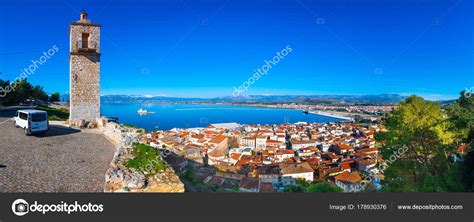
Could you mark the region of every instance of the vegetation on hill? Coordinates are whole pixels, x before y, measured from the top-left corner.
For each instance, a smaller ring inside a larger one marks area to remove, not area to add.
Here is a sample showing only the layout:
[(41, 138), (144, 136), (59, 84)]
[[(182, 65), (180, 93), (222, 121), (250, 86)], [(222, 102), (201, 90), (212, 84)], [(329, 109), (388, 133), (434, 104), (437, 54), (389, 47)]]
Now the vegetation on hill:
[(396, 192), (454, 192), (473, 191), (473, 151), (466, 150), (467, 154), (460, 154), (457, 148), (464, 144), (468, 147), (472, 144), (474, 133), (474, 97), (467, 98), (461, 91), (461, 97), (443, 110), (440, 103), (426, 101), (422, 98), (417, 96), (411, 96), (401, 103), (397, 109), (388, 113), (384, 121), (388, 131), (376, 135), (376, 139), (382, 144), (382, 155), (386, 159), (392, 156), (396, 157), (396, 161), (390, 161), (385, 171), (385, 178), (383, 191)]
[(63, 108), (60, 108), (60, 109), (44, 106), (36, 106), (35, 109), (46, 111), (48, 114), (48, 119), (52, 121), (64, 121), (68, 119), (69, 117), (69, 111)]
[(159, 172), (163, 171), (166, 167), (166, 163), (163, 160), (158, 150), (150, 146), (144, 144), (134, 143), (132, 146), (132, 153), (134, 158), (128, 161), (125, 165), (126, 167), (137, 170), (137, 171), (146, 176), (152, 176)]

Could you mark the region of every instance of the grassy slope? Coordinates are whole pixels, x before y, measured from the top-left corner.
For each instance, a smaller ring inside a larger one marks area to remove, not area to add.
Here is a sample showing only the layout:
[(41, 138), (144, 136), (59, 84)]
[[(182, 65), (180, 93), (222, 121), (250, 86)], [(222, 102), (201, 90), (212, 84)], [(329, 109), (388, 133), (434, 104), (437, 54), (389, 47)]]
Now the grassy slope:
[(34, 108), (36, 109), (46, 111), (47, 111), (48, 115), (48, 119), (54, 121), (63, 121), (68, 119), (69, 117), (69, 112), (65, 109), (58, 109), (50, 107), (42, 106), (38, 106)]

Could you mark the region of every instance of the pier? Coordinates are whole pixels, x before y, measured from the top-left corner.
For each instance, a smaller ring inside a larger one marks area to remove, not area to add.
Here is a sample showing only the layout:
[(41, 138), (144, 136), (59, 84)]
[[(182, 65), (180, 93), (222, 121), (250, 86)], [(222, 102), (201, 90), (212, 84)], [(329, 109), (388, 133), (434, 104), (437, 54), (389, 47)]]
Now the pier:
[(353, 121), (354, 119), (351, 117), (341, 115), (333, 113), (326, 112), (320, 111), (308, 111), (309, 114), (314, 114), (324, 116), (335, 118), (341, 119), (349, 121)]

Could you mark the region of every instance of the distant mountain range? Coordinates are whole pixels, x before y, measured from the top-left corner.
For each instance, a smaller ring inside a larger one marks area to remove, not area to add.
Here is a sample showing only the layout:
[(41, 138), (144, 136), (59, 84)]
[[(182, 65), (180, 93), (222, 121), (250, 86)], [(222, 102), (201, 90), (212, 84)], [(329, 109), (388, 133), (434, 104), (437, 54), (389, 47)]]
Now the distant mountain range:
[(235, 97), (231, 96), (211, 98), (184, 98), (160, 96), (138, 95), (105, 95), (100, 97), (103, 103), (129, 103), (144, 102), (148, 103), (159, 102), (184, 103), (250, 103), (290, 103), (321, 104), (338, 104), (342, 105), (357, 104), (397, 104), (405, 99), (407, 97), (396, 94), (381, 94), (377, 95), (251, 95)]

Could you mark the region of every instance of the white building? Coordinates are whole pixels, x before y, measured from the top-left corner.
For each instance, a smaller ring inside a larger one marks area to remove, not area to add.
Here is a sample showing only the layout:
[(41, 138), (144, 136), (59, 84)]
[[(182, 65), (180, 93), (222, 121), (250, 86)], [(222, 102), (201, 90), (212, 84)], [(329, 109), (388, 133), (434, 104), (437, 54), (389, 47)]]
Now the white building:
[(266, 149), (266, 145), (267, 137), (265, 136), (260, 136), (256, 138), (256, 149), (259, 150), (264, 150)]
[(294, 150), (298, 150), (305, 147), (314, 146), (314, 148), (317, 144), (315, 140), (292, 140), (291, 142), (293, 151)]

